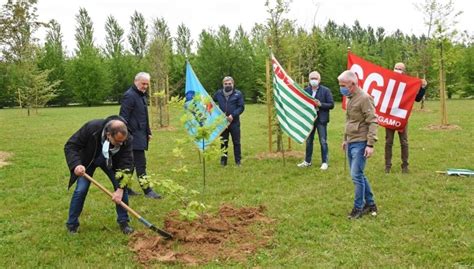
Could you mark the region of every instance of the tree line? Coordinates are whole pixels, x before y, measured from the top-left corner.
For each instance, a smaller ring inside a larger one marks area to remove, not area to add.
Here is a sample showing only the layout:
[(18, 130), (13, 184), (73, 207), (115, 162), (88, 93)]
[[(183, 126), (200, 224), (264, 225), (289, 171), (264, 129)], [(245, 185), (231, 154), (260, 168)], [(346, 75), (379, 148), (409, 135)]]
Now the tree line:
[[(9, 0), (2, 7), (0, 15), (0, 107), (22, 106), (30, 108), (46, 106), (64, 106), (69, 104), (96, 105), (106, 102), (120, 102), (121, 95), (132, 84), (135, 73), (145, 70), (151, 73), (153, 90), (161, 90), (168, 86), (171, 95), (183, 95), (185, 82), (185, 61), (189, 60), (202, 84), (211, 94), (220, 87), (222, 78), (229, 75), (234, 77), (237, 86), (244, 94), (248, 102), (257, 102), (265, 98), (266, 62), (271, 50), (293, 79), (301, 84), (307, 84), (307, 75), (315, 69), (321, 73), (322, 83), (331, 89), (336, 100), (341, 99), (336, 77), (346, 68), (348, 47), (356, 54), (376, 64), (391, 69), (396, 62), (405, 62), (410, 75), (426, 78), (430, 85), (426, 97), (435, 99), (439, 97), (440, 77), (445, 79), (448, 97), (470, 98), (474, 96), (474, 57), (473, 38), (468, 32), (458, 33), (453, 30), (452, 22), (460, 13), (455, 13), (451, 1), (444, 5), (434, 0), (426, 0), (420, 7), (420, 16), (426, 17), (427, 33), (420, 36), (404, 34), (400, 29), (391, 34), (381, 27), (362, 27), (357, 20), (351, 25), (339, 25), (330, 20), (325, 26), (314, 26), (309, 30), (299, 26), (287, 16), (291, 3), (283, 0), (267, 1), (265, 5), (269, 16), (264, 23), (256, 23), (249, 32), (240, 27), (233, 31), (223, 24), (216, 29), (202, 29), (197, 41), (192, 39), (190, 30), (184, 23), (178, 26), (176, 35), (172, 36), (166, 21), (162, 17), (146, 21), (142, 13), (135, 11), (128, 22), (129, 34), (125, 35), (125, 26), (112, 15), (108, 16), (104, 26), (95, 26), (86, 9), (80, 8), (75, 17), (75, 48), (72, 56), (68, 56), (64, 48), (61, 25), (54, 20), (46, 23), (38, 21), (36, 6), (38, 0)], [(94, 27), (106, 27), (105, 46), (98, 46), (94, 41)], [(47, 29), (45, 41), (41, 43), (34, 35), (41, 26)], [(445, 76), (439, 76), (441, 70), (445, 70)]]

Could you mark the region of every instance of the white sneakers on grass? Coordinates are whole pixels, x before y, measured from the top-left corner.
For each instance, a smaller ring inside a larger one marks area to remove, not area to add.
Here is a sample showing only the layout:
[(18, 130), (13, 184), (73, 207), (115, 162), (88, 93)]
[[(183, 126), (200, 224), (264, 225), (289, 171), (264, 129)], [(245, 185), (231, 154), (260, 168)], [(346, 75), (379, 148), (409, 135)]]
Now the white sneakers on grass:
[(321, 167), (319, 168), (322, 170), (327, 170), (328, 168), (328, 164), (326, 163), (322, 163)]
[(312, 164), (305, 161), (304, 161), (301, 163), (297, 164), (298, 167), (303, 168), (310, 167)]
[[(298, 167), (303, 168), (310, 167), (312, 164), (305, 161), (304, 161), (301, 163), (297, 164)], [(327, 170), (328, 168), (328, 164), (326, 163), (322, 163), (321, 167), (319, 168), (322, 170)]]

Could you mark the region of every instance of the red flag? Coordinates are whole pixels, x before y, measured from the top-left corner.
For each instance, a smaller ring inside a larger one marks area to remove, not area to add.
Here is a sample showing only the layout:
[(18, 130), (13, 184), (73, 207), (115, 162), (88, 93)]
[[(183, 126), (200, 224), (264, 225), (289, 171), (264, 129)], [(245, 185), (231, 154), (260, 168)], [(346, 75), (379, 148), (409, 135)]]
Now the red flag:
[[(360, 88), (372, 96), (374, 99), (378, 124), (386, 128), (398, 130), (404, 130), (409, 117), (417, 94), (421, 86), (421, 79), (397, 73), (391, 70), (383, 68), (365, 60), (349, 52), (347, 68), (357, 74)], [(343, 98), (343, 109), (345, 109), (345, 98)]]

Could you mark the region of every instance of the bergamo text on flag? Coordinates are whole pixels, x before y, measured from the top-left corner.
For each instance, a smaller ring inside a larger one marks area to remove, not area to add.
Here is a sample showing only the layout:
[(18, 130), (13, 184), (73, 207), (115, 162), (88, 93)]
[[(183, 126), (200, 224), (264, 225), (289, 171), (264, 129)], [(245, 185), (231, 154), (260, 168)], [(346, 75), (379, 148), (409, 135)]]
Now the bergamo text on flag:
[(379, 125), (390, 129), (403, 130), (405, 127), (409, 117), (417, 94), (421, 86), (421, 80), (416, 78), (394, 72), (376, 65), (361, 58), (349, 52), (348, 57), (348, 64), (347, 68), (351, 70), (357, 74), (359, 81), (359, 85), (362, 89), (373, 97), (376, 109), (377, 120)]
[[(188, 117), (186, 118), (185, 127), (190, 135), (194, 137), (195, 142), (199, 149), (203, 150), (217, 138), (226, 129), (229, 124), (224, 114), (220, 109), (213, 101), (196, 76), (188, 61), (186, 65), (185, 103), (185, 107)], [(204, 135), (208, 136), (205, 138), (196, 139), (196, 137), (202, 136)], [(204, 129), (208, 127), (208, 131)]]
[(278, 120), (282, 129), (287, 135), (300, 144), (304, 142), (311, 132), (313, 128), (317, 115), (316, 106), (316, 101), (288, 76), (274, 56), (272, 54), (273, 78), (273, 94)]

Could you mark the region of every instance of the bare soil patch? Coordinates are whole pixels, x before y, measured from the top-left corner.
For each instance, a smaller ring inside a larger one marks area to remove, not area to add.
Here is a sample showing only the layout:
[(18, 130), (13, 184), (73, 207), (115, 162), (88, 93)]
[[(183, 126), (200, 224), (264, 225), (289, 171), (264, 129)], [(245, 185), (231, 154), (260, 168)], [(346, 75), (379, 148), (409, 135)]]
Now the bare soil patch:
[[(281, 152), (264, 152), (256, 154), (256, 158), (259, 160), (270, 159), (281, 159), (283, 155), (283, 153)], [(304, 158), (305, 154), (304, 152), (300, 151), (285, 151), (284, 154), (285, 158)]]
[(460, 126), (452, 124), (444, 125), (430, 124), (432, 125), (428, 125), (427, 128), (429, 130), (461, 130), (462, 128)]
[(273, 234), (272, 226), (274, 220), (264, 215), (265, 208), (263, 206), (257, 207), (251, 207), (235, 208), (230, 205), (222, 205), (216, 215), (205, 214), (192, 222), (178, 220), (178, 216), (176, 212), (169, 215), (165, 221), (165, 229), (174, 235), (173, 240), (165, 240), (159, 235), (142, 232), (138, 232), (133, 235), (129, 244), (130, 249), (136, 253), (137, 260), (142, 264), (146, 265), (153, 261), (191, 265), (205, 264), (211, 261), (217, 262), (232, 261), (244, 261), (258, 250), (269, 245)]
[(0, 151), (0, 168), (4, 166), (9, 165), (10, 163), (6, 161), (13, 155), (12, 153)]

